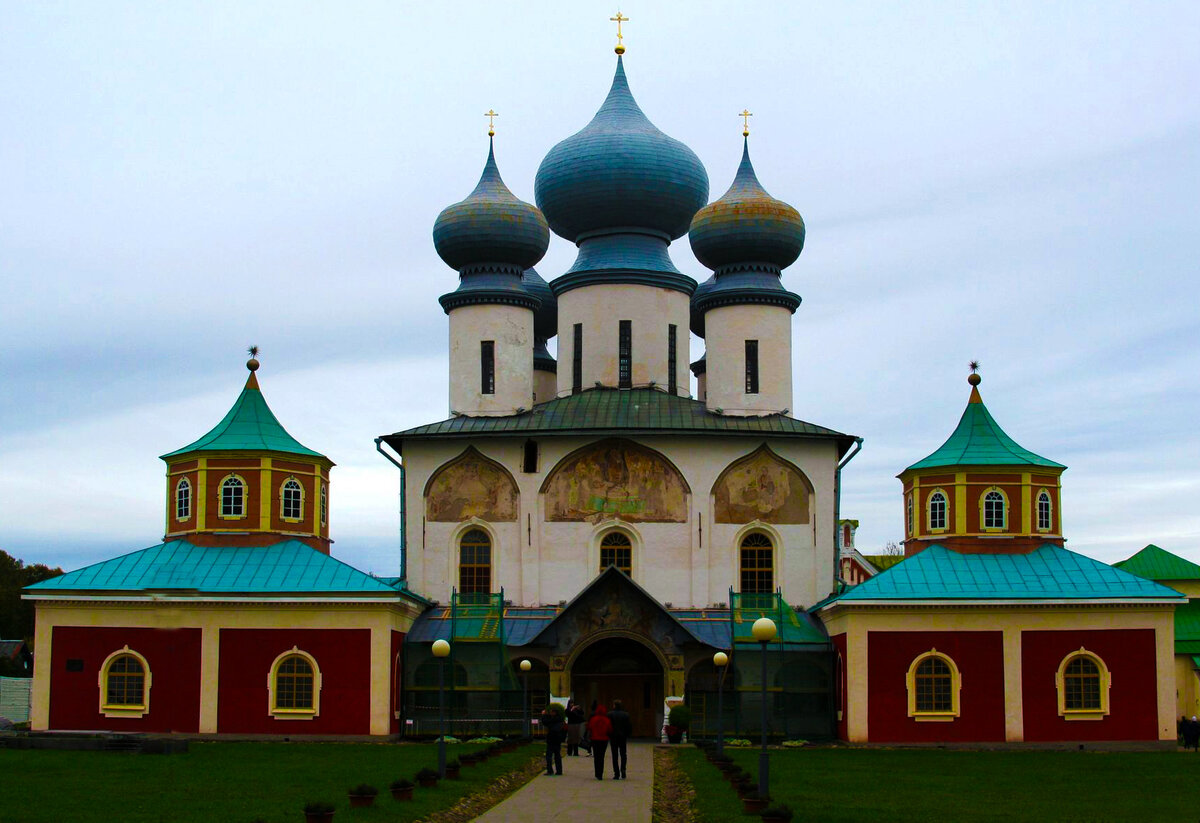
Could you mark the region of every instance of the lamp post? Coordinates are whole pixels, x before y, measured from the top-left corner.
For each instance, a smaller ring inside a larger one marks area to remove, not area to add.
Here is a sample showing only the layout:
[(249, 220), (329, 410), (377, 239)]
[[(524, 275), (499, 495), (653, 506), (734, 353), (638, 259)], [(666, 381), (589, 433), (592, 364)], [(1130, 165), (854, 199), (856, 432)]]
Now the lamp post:
[(764, 616), (755, 621), (752, 628), (753, 637), (760, 645), (762, 662), (761, 673), (761, 748), (759, 762), (759, 779), (758, 792), (761, 799), (769, 796), (769, 758), (767, 750), (767, 645), (777, 637), (777, 626), (771, 619)]
[(439, 660), (438, 671), (439, 699), (439, 719), (440, 735), (438, 743), (438, 771), (439, 779), (445, 778), (446, 768), (446, 729), (444, 683), (444, 674), (445, 658), (450, 654), (451, 648), (449, 642), (443, 639), (438, 639), (432, 645), (432, 654)]
[(527, 658), (520, 661), (519, 667), (522, 673), (523, 681), (523, 730), (524, 736), (527, 740), (531, 735), (530, 726), (528, 685), (528, 678), (531, 667), (531, 663)]
[(723, 754), (723, 682), (729, 657), (725, 652), (718, 651), (713, 656), (713, 663), (718, 671), (718, 707), (717, 730), (717, 750), (718, 754)]

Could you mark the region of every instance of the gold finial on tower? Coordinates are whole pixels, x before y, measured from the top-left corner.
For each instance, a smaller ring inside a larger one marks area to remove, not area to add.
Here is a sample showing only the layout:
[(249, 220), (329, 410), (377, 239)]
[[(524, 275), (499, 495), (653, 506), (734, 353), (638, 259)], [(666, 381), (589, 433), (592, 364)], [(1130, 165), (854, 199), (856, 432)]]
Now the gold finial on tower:
[(499, 114), (490, 108), (488, 112), (483, 115), (489, 117), (489, 122), (488, 133), (489, 137), (493, 137), (495, 133), (494, 128), (494, 117), (499, 116)]
[(617, 32), (618, 42), (614, 50), (617, 55), (621, 55), (625, 53), (625, 48), (623, 44), (623, 39), (621, 25), (623, 22), (627, 22), (630, 18), (626, 17), (618, 10), (617, 15), (609, 20), (617, 23)]
[(754, 115), (745, 108), (739, 115), (743, 117), (743, 136), (748, 137), (749, 133), (748, 118)]
[(980, 367), (980, 364), (978, 360), (971, 360), (969, 366), (971, 373), (968, 378), (969, 384), (973, 387), (977, 387), (981, 381), (981, 376), (977, 373)]

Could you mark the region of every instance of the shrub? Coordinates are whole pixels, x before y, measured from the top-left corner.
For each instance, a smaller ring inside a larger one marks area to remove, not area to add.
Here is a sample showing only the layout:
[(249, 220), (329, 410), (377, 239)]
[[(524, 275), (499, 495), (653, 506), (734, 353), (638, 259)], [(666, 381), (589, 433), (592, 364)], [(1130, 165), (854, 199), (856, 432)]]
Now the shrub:
[(393, 780), (388, 789), (394, 790), (409, 789), (414, 788), (414, 783), (407, 779), (402, 778), (395, 780)]
[[(461, 742), (458, 738), (451, 736), (447, 735), (445, 738), (445, 743), (449, 745), (454, 744), (458, 744)], [(435, 743), (441, 740), (440, 736), (439, 738), (435, 739)]]
[(446, 761), (446, 765), (447, 769), (460, 768), (461, 766), (460, 760), (457, 758), (452, 758)]
[(335, 805), (326, 802), (315, 801), (307, 803), (304, 807), (304, 814), (329, 814), (335, 810)]
[(727, 747), (733, 747), (737, 748), (744, 747), (750, 747), (753, 745), (749, 739), (731, 738), (724, 741), (724, 745)]
[(772, 818), (781, 819), (785, 821), (790, 821), (794, 814), (790, 807), (785, 804), (781, 804), (778, 806), (770, 807), (761, 812), (764, 818)]
[(416, 773), (415, 778), (417, 781), (424, 780), (435, 779), (439, 777), (438, 772), (432, 768), (424, 767)]
[(471, 744), (488, 744), (500, 742), (501, 738), (493, 736), (484, 736), (478, 737), (466, 741)]
[(691, 712), (690, 708), (683, 704), (671, 707), (668, 717), (668, 725), (674, 726), (680, 728), (687, 728), (690, 723), (691, 717)]
[(783, 741), (782, 746), (786, 748), (799, 748), (807, 745), (808, 740), (796, 739), (794, 740), (787, 740)]
[(355, 796), (374, 796), (378, 794), (378, 789), (375, 787), (364, 783), (362, 783), (350, 789), (348, 793)]

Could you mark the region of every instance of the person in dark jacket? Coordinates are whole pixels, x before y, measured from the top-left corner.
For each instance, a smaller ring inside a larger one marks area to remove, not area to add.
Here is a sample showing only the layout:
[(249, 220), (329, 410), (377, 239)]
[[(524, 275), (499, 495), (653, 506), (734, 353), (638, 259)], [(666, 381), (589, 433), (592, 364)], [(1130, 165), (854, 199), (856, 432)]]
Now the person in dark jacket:
[(1191, 748), (1195, 750), (1200, 750), (1200, 722), (1195, 715), (1191, 719), (1183, 724), (1183, 735), (1186, 748)]
[(561, 745), (565, 737), (565, 724), (557, 706), (552, 703), (541, 716), (541, 723), (546, 732), (545, 738), (546, 746), (545, 754), (546, 766), (546, 776), (559, 776), (563, 775), (562, 766)]
[(582, 706), (574, 701), (568, 701), (566, 719), (567, 727), (567, 748), (566, 752), (567, 756), (579, 756), (579, 752), (586, 715)]
[(610, 720), (607, 716), (604, 705), (598, 704), (594, 713), (587, 722), (587, 727), (591, 741), (595, 772), (596, 780), (603, 780), (603, 775), (606, 751), (612, 727)]
[(629, 713), (625, 711), (621, 700), (615, 700), (613, 704), (613, 710), (607, 715), (611, 725), (610, 740), (614, 773), (612, 779), (626, 779), (627, 751), (627, 742), (632, 733), (632, 722)]

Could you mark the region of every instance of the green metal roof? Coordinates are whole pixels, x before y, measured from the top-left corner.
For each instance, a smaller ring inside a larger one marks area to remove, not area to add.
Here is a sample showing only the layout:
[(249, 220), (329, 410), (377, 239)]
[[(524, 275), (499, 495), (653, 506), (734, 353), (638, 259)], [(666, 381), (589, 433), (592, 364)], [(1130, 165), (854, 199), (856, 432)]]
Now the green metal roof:
[(272, 451), (316, 457), (325, 456), (302, 445), (283, 428), (268, 406), (259, 388), (256, 377), (252, 372), (245, 387), (228, 413), (213, 429), (196, 441), (182, 448), (160, 456), (164, 459), (198, 451)]
[(539, 404), (523, 414), (498, 417), (459, 416), (387, 435), (382, 438), (398, 451), (405, 438), (462, 437), (485, 434), (510, 435), (630, 434), (635, 433), (707, 434), (711, 433), (758, 436), (780, 436), (834, 439), (840, 441), (839, 448), (843, 452), (855, 441), (854, 437), (781, 414), (753, 417), (727, 416), (709, 412), (704, 403), (651, 388), (626, 390), (595, 388)]
[(909, 466), (907, 470), (937, 467), (962, 466), (1026, 465), (1064, 469), (1064, 465), (1047, 459), (1025, 449), (1009, 437), (992, 417), (984, 404), (976, 387), (972, 386), (970, 399), (954, 432), (936, 451), (920, 461)]
[(1177, 606), (1175, 610), (1174, 620), (1175, 628), (1175, 654), (1200, 655), (1200, 601), (1190, 600)]
[(1146, 579), (1158, 581), (1169, 580), (1200, 580), (1200, 566), (1150, 543), (1130, 558), (1113, 564), (1114, 567)]
[(1163, 598), (1178, 600), (1184, 596), (1173, 590), (1052, 544), (1045, 544), (1028, 554), (962, 554), (935, 544), (824, 603), (887, 600), (953, 601), (958, 600), (1071, 600)]
[(135, 592), (180, 590), (186, 593), (240, 594), (339, 593), (394, 595), (405, 593), (372, 576), (296, 540), (290, 540), (263, 547), (202, 547), (177, 539), (79, 569), (25, 588), (32, 594), (71, 591), (98, 592)]
[(903, 554), (873, 554), (864, 556), (878, 571), (882, 572), (901, 562), (905, 559)]

